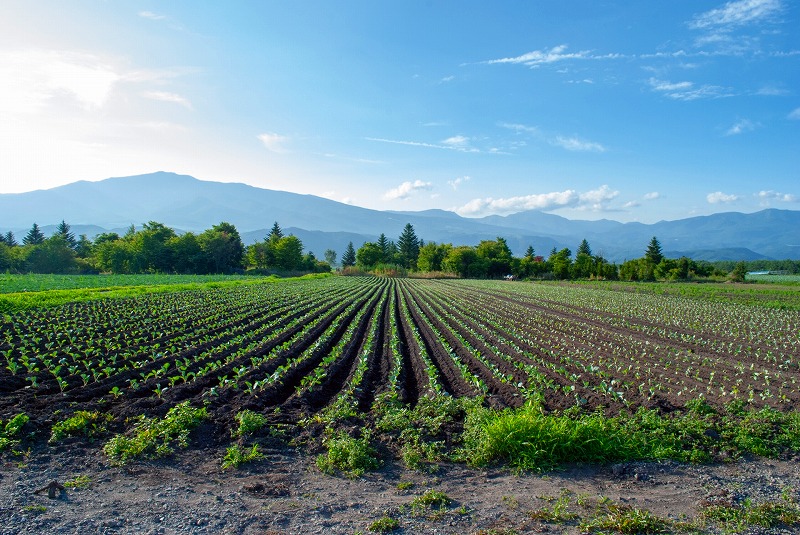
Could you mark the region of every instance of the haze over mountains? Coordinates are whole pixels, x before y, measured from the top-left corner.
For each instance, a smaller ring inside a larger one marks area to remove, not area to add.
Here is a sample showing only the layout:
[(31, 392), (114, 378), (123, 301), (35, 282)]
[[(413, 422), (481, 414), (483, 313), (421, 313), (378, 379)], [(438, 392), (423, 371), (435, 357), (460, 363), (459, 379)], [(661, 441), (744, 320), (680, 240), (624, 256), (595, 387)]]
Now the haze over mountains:
[(412, 223), (418, 237), (426, 241), (450, 242), (456, 245), (475, 245), (481, 240), (504, 236), (515, 255), (522, 255), (530, 244), (538, 254), (546, 256), (553, 247), (575, 250), (583, 238), (588, 240), (594, 253), (616, 262), (642, 257), (651, 237), (657, 236), (667, 257), (689, 256), (697, 260), (800, 259), (800, 211), (769, 209), (749, 214), (731, 212), (651, 224), (572, 220), (539, 211), (527, 211), (505, 216), (491, 216), (473, 219), (442, 210), (399, 212), (370, 210), (315, 196), (263, 189), (243, 184), (202, 181), (190, 176), (158, 172), (144, 175), (108, 179), (96, 182), (81, 181), (51, 189), (15, 194), (0, 194), (0, 230), (14, 232), (19, 241), (35, 221), (48, 235), (62, 219), (68, 222), (76, 234), (87, 234), (90, 238), (104, 231), (124, 232), (131, 224), (138, 226), (149, 221), (157, 221), (181, 231), (202, 231), (221, 221), (234, 223), (246, 244), (263, 239), (276, 220), (287, 233), (294, 233), (302, 240), (305, 248), (321, 256), (325, 249), (331, 248), (341, 254), (350, 240), (357, 249), (364, 241), (374, 241), (381, 232), (395, 240), (406, 223)]

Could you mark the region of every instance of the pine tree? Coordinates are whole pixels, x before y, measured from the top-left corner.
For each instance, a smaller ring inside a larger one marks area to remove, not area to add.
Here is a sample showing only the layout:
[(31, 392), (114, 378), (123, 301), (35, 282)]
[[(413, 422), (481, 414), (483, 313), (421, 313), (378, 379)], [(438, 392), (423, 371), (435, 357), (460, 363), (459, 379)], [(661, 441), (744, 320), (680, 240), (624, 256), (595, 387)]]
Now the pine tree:
[(23, 239), (23, 245), (38, 245), (43, 243), (45, 238), (44, 234), (41, 231), (37, 223), (33, 223), (33, 224), (27, 235)]
[(577, 250), (577, 255), (585, 254), (586, 255), (590, 257), (592, 256), (592, 252), (588, 242), (586, 239), (583, 239), (579, 246)]
[(381, 251), (381, 261), (386, 262), (390, 261), (393, 247), (391, 243), (388, 239), (384, 233), (381, 233), (377, 242), (377, 244)]
[(404, 267), (408, 268), (415, 269), (419, 254), (420, 246), (419, 241), (411, 224), (407, 223), (398, 240), (398, 250)]
[(57, 227), (56, 234), (63, 238), (70, 248), (75, 249), (77, 245), (77, 241), (75, 237), (74, 233), (71, 232), (70, 225), (68, 224), (62, 219), (61, 223)]
[(12, 231), (8, 231), (5, 235), (5, 242), (9, 247), (13, 247), (18, 245), (18, 244)]
[(342, 267), (350, 267), (356, 265), (356, 253), (352, 242), (353, 241), (349, 242), (345, 251), (341, 259), (341, 263)]
[(267, 238), (268, 241), (272, 242), (276, 242), (284, 237), (282, 230), (277, 221), (275, 221)]
[(535, 252), (533, 246), (528, 246), (527, 251), (526, 249), (525, 257), (530, 259), (534, 258), (535, 254)]
[(646, 260), (650, 263), (654, 265), (659, 264), (664, 257), (663, 256), (661, 246), (657, 238), (654, 236), (651, 240), (646, 251), (645, 256)]

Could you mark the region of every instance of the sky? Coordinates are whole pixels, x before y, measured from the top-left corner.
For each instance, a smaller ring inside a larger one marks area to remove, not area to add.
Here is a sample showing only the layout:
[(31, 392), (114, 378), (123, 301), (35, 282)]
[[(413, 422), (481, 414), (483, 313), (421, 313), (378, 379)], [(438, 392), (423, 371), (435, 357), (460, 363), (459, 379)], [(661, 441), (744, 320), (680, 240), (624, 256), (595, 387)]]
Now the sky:
[(768, 208), (800, 210), (800, 3), (791, 0), (515, 1), (244, 1), (4, 0), (0, 31), (0, 194), (51, 188), (76, 181), (168, 171), (199, 178), (315, 195), (367, 208), (409, 211), (445, 208), (468, 218), (538, 209), (573, 219), (654, 222), (729, 211), (752, 212)]

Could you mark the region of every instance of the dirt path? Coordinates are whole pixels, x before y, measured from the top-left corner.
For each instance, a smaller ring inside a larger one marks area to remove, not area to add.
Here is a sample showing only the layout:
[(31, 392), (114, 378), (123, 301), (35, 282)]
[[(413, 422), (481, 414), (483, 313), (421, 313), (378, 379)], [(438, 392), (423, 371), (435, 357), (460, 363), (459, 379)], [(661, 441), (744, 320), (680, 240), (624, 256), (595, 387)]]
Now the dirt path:
[[(800, 497), (800, 464), (797, 459), (780, 461), (757, 459), (707, 466), (680, 465), (675, 463), (629, 463), (606, 466), (572, 466), (556, 472), (517, 476), (501, 470), (477, 470), (458, 465), (444, 465), (432, 473), (407, 471), (394, 463), (354, 480), (323, 475), (314, 466), (313, 459), (285, 448), (268, 450), (265, 460), (234, 470), (220, 470), (221, 449), (190, 450), (158, 462), (136, 463), (123, 468), (109, 466), (104, 456), (95, 448), (66, 443), (34, 454), (22, 468), (6, 456), (0, 471), (0, 534), (33, 533), (220, 533), (243, 534), (324, 533), (343, 534), (366, 533), (373, 522), (385, 516), (398, 520), (397, 533), (469, 534), (474, 533), (580, 533), (579, 520), (589, 518), (603, 502), (645, 509), (660, 517), (694, 519), (703, 505), (718, 499), (738, 504), (748, 497), (757, 502)], [(86, 489), (68, 489), (53, 500), (44, 493), (34, 494), (53, 480), (63, 483), (82, 475), (90, 478)], [(533, 519), (531, 513), (553, 508), (560, 498), (578, 518), (560, 523)], [(453, 501), (444, 508), (412, 507), (412, 501), (430, 488), (444, 493)], [(789, 528), (756, 529), (749, 533), (793, 533)], [(709, 525), (702, 532), (716, 533), (720, 530)]]

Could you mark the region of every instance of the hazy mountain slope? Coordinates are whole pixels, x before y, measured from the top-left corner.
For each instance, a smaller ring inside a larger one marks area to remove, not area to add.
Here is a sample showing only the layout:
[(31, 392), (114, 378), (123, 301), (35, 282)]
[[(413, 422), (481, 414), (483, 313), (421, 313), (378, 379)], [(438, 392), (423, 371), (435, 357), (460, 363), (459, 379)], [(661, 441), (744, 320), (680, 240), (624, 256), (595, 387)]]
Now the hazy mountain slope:
[(537, 254), (547, 256), (552, 248), (567, 247), (574, 251), (583, 238), (588, 240), (594, 252), (616, 262), (642, 256), (651, 237), (657, 236), (665, 251), (695, 251), (707, 259), (728, 259), (740, 253), (745, 258), (800, 258), (800, 211), (770, 209), (751, 214), (725, 213), (650, 224), (571, 220), (549, 213), (530, 211), (504, 216), (465, 218), (445, 210), (429, 210), (417, 212), (378, 211), (352, 206), (315, 196), (263, 189), (243, 184), (202, 181), (189, 176), (158, 172), (139, 176), (112, 178), (97, 182), (82, 181), (51, 189), (17, 194), (0, 194), (0, 231), (13, 230), (20, 240), (34, 221), (47, 231), (63, 219), (72, 225), (77, 234), (85, 232), (91, 236), (104, 230), (121, 229), (153, 220), (183, 231), (201, 231), (221, 221), (232, 222), (240, 231), (246, 244), (263, 239), (274, 221), (298, 235), (306, 247), (320, 257), (326, 248), (332, 248), (340, 254), (350, 240), (357, 248), (365, 241), (375, 239), (382, 232), (395, 241), (406, 223), (411, 223), (419, 237), (427, 241), (473, 245), (484, 239), (505, 238), (515, 254), (520, 255), (532, 244)]

